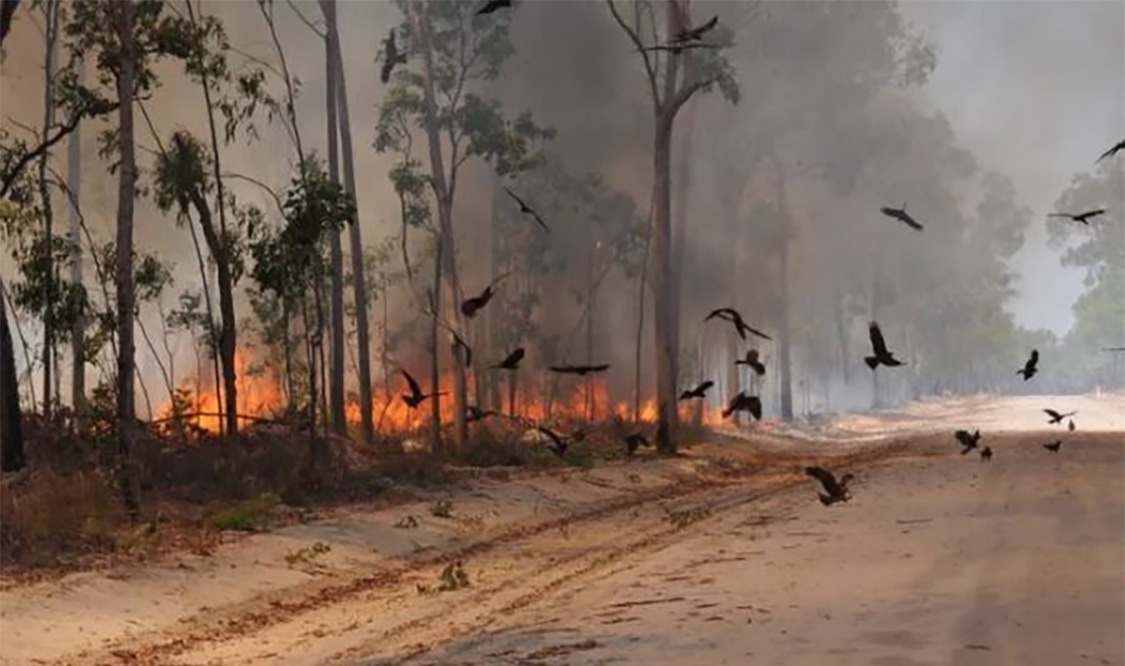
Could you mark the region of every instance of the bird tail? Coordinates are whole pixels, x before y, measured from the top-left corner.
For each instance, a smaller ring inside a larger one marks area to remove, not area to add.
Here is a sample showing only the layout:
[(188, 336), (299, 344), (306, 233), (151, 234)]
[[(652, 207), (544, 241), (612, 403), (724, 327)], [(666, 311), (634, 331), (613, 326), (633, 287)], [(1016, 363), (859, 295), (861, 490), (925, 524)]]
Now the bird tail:
[(879, 364), (879, 359), (875, 356), (868, 356), (863, 359), (867, 365), (871, 370), (875, 370)]
[(724, 419), (729, 417), (732, 414), (734, 410), (732, 409), (724, 409), (721, 414)]

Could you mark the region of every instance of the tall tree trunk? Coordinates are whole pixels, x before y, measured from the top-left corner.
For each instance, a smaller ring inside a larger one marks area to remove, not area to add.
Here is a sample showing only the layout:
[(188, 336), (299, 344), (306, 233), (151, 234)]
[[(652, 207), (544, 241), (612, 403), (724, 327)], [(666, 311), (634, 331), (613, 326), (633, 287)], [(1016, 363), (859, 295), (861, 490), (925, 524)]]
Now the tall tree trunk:
[(643, 334), (645, 319), (645, 304), (653, 230), (653, 208), (655, 193), (655, 188), (650, 199), (649, 212), (646, 225), (646, 234), (638, 290), (637, 322), (634, 349), (634, 382), (633, 405), (633, 420), (635, 424), (640, 422), (642, 371), (641, 367), (643, 340)]
[(434, 258), (434, 276), (431, 294), (432, 323), (431, 330), (431, 405), (431, 426), (430, 430), (431, 442), (431, 452), (436, 453), (443, 453), (443, 446), (441, 432), (440, 361), (440, 318), (442, 295), (441, 289), (444, 245), (440, 236), (436, 240), (436, 252)]
[[(691, 189), (691, 165), (694, 143), (694, 129), (696, 121), (698, 103), (694, 100), (689, 100), (686, 104), (684, 121), (680, 123), (681, 130), (679, 152), (677, 156), (677, 172), (676, 191), (673, 200), (675, 210), (672, 222), (671, 268), (672, 272), (671, 289), (672, 346), (675, 351), (675, 380), (679, 375), (678, 367), (680, 344), (681, 303), (682, 281), (686, 252), (686, 231)], [(685, 62), (685, 72), (691, 69)]]
[[(75, 248), (80, 248), (80, 215), (79, 210), (81, 186), (81, 129), (80, 124), (68, 138), (68, 156), (67, 177), (69, 221), (68, 237)], [(72, 372), (71, 401), (73, 410), (78, 414), (85, 410), (85, 337), (86, 315), (83, 311), (75, 319), (71, 328)], [(83, 284), (83, 255), (80, 249), (75, 254), (71, 269), (71, 281), (75, 284)], [(85, 83), (85, 63), (77, 60), (78, 81), (81, 86)]]
[[(344, 377), (345, 359), (343, 279), (343, 261), (340, 231), (332, 228), (329, 232), (331, 283), (331, 370), (329, 379), (330, 405), (330, 419), (333, 432), (339, 435), (346, 434), (344, 395)], [(337, 64), (335, 60), (335, 36), (331, 28), (327, 31), (326, 44), (326, 98), (328, 174), (331, 183), (339, 183), (338, 161), (337, 106)], [(321, 2), (326, 19), (329, 15), (328, 2)]]
[[(45, 144), (55, 123), (55, 83), (60, 3), (56, 0), (46, 0), (43, 4), (46, 46), (44, 100), (44, 118), (42, 132), (42, 140)], [(55, 348), (54, 313), (55, 268), (53, 264), (53, 250), (49, 249), (46, 254), (48, 266), (45, 272), (48, 282), (45, 286), (49, 296), (46, 300), (43, 319), (43, 348), (42, 353), (43, 375), (43, 415), (48, 422), (52, 417), (52, 368)], [(53, 209), (47, 177), (50, 150), (44, 150), (39, 161), (39, 183), (45, 237), (48, 249), (53, 247)]]
[(672, 118), (662, 113), (657, 120), (654, 141), (654, 167), (656, 195), (653, 235), (653, 257), (655, 320), (655, 341), (658, 421), (656, 438), (658, 450), (663, 453), (675, 453), (678, 424), (675, 389), (676, 350), (672, 346), (675, 340), (672, 317), (672, 289), (670, 219), (670, 170)]
[[(15, 471), (24, 467), (26, 463), (22, 433), (21, 413), (19, 400), (18, 377), (14, 359), (14, 345), (9, 328), (5, 303), (6, 299), (0, 296), (0, 471)], [(0, 277), (0, 292), (4, 288)]]
[[(431, 0), (424, 1), (415, 7), (414, 18), (420, 39), (423, 60), (424, 124), (427, 135), (431, 168), (431, 183), (437, 200), (442, 246), (441, 258), (446, 293), (444, 308), (450, 333), (450, 345), (454, 340), (453, 335), (461, 332), (461, 315), (457, 305), (460, 293), (456, 265), (456, 253), (452, 220), (453, 192), (450, 188), (444, 165), (434, 89), (434, 77), (430, 36), (429, 16)], [(453, 444), (456, 451), (463, 451), (467, 437), (466, 417), (466, 377), (463, 364), (453, 363), (453, 409), (454, 413)]]
[(365, 443), (374, 444), (374, 434), (371, 367), (367, 285), (363, 256), (363, 249), (356, 186), (353, 151), (346, 83), (336, 20), (335, 0), (326, 0), (327, 23), (336, 65), (336, 77), (340, 134), (343, 162), (344, 179), (346, 191), (356, 205), (356, 216), (348, 222), (353, 281), (353, 301), (356, 321), (358, 358), (358, 378), (362, 437)]
[(119, 119), (120, 160), (116, 244), (116, 291), (118, 340), (117, 399), (118, 442), (116, 459), (124, 504), (132, 520), (139, 517), (139, 483), (131, 457), (135, 419), (134, 386), (135, 356), (133, 312), (135, 305), (133, 274), (133, 225), (136, 176), (133, 111), (135, 71), (137, 56), (133, 25), (134, 7), (131, 1), (118, 3), (114, 12), (121, 56), (117, 82), (117, 91), (120, 104)]
[[(218, 199), (217, 208), (220, 225), (219, 242), (213, 245), (210, 241), (215, 235), (213, 231), (208, 237), (211, 252), (217, 266), (220, 309), (222, 320), (219, 341), (219, 352), (222, 364), (225, 399), (225, 420), (227, 434), (237, 436), (238, 430), (237, 415), (238, 411), (236, 353), (236, 324), (233, 296), (233, 277), (230, 269), (231, 253), (227, 245), (230, 240), (225, 210), (226, 205), (221, 166), (221, 157), (211, 96), (209, 79), (204, 68), (201, 80), (208, 119), (213, 161), (214, 176)], [(190, 0), (186, 3), (191, 22), (195, 25), (195, 16)]]
[(779, 259), (779, 292), (781, 325), (779, 347), (780, 402), (782, 419), (787, 422), (793, 421), (791, 349), (790, 294), (789, 284), (790, 276), (789, 265), (792, 228), (788, 208), (786, 188), (786, 178), (783, 166), (775, 151), (771, 149), (768, 156), (774, 170), (776, 194), (775, 210), (777, 223), (780, 227), (781, 245)]

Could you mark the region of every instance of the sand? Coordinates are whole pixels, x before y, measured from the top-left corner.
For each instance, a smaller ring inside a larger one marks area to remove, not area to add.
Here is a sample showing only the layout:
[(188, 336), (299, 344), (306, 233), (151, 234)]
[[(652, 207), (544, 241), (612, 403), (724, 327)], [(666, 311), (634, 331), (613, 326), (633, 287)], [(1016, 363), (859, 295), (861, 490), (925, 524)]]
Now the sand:
[[(596, 469), (473, 482), (415, 503), (379, 511), (354, 506), (322, 521), (228, 542), (211, 557), (180, 556), (139, 569), (87, 574), (0, 592), (0, 664), (209, 664), (222, 665), (541, 664), (1125, 664), (1125, 399), (1115, 397), (979, 399), (919, 404), (901, 412), (846, 417), (824, 427), (786, 429), (783, 440), (708, 443), (677, 460), (637, 461)], [(829, 464), (857, 472), (852, 503), (825, 508), (815, 501), (815, 487), (798, 473), (805, 456), (848, 455)], [(1053, 434), (1035, 411), (1043, 406), (1080, 410), (1078, 432), (1059, 435), (1067, 442), (1057, 455), (1038, 446)], [(991, 463), (957, 454), (948, 430), (980, 426), (997, 455)], [(471, 584), (463, 589), (436, 593), (443, 567), (460, 560)], [(427, 504), (440, 496), (452, 501), (453, 518), (432, 517)], [(753, 462), (752, 469), (713, 461), (719, 457)], [(407, 514), (418, 520), (416, 529), (393, 527)], [(838, 436), (817, 444), (813, 436), (830, 428)], [(331, 549), (317, 555), (310, 548), (318, 542)]]

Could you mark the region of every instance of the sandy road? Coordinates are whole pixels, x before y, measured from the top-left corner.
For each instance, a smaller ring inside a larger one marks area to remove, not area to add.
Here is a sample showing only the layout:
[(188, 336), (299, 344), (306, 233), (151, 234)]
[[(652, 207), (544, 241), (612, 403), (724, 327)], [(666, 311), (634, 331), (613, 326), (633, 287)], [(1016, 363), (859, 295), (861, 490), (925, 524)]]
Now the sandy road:
[[(879, 419), (892, 444), (784, 444), (704, 445), (688, 457), (564, 474), (472, 483), (454, 493), (455, 517), (441, 520), (425, 515), (425, 503), (378, 511), (357, 509), (323, 521), (233, 542), (209, 558), (190, 558), (108, 576), (90, 575), (0, 593), (0, 664), (163, 664), (234, 665), (535, 664), (779, 664), (1124, 664), (1125, 504), (1125, 404), (1075, 399), (1084, 412), (1101, 413), (1105, 432), (1075, 432), (1056, 456), (1037, 446), (1049, 433), (988, 434), (997, 457), (990, 465), (952, 452), (949, 434), (931, 435), (900, 425), (914, 417)], [(859, 472), (853, 503), (825, 510), (797, 469), (808, 456), (841, 455), (835, 462)], [(417, 585), (436, 586), (443, 566), (460, 559), (473, 584), (457, 591), (420, 593)], [(317, 541), (332, 546), (326, 555), (293, 559)], [(940, 427), (965, 423), (965, 405), (958, 403)], [(418, 529), (398, 530), (392, 524), (405, 514), (420, 516)], [(923, 405), (926, 428), (934, 428), (934, 405)], [(1005, 408), (989, 404), (989, 418), (999, 419)], [(713, 463), (719, 456), (742, 461), (743, 466)], [(1030, 407), (1017, 401), (1009, 406), (1020, 415)]]

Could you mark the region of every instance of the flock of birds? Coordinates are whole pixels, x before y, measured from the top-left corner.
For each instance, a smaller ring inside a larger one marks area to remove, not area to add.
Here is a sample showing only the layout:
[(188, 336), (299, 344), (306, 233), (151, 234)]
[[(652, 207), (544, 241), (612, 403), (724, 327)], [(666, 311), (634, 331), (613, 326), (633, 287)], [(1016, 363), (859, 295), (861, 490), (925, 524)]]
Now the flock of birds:
[[(688, 49), (721, 47), (703, 41), (704, 35), (716, 27), (719, 19), (715, 16), (699, 26), (683, 28), (666, 43), (645, 47), (644, 50), (662, 50), (678, 53)], [(839, 480), (828, 470), (815, 466), (805, 468), (806, 474), (820, 482), (824, 492), (819, 494), (820, 501), (826, 506), (851, 499), (848, 485), (854, 476), (845, 473)], [(873, 321), (868, 325), (872, 353), (863, 360), (874, 373), (879, 367), (898, 367), (904, 365), (888, 348), (879, 325)], [(721, 320), (730, 323), (741, 340), (746, 341), (748, 335), (770, 341), (770, 336), (747, 323), (737, 309), (725, 307), (712, 310), (703, 321)], [(748, 412), (758, 421), (762, 415), (761, 398), (741, 390), (729, 400), (721, 415), (726, 419), (739, 412)], [(507, 275), (501, 275), (488, 284), (480, 294), (461, 301), (460, 313), (471, 320), (492, 300), (499, 282)], [(382, 83), (388, 83), (395, 67), (407, 63), (406, 54), (398, 51), (393, 28), (384, 42), (384, 57), (381, 75)], [(541, 424), (534, 427), (549, 441), (548, 448), (561, 458), (566, 453), (569, 441), (580, 441), (586, 434), (580, 429), (565, 437)], [(444, 392), (427, 394), (410, 374), (402, 369), (411, 393), (402, 395), (403, 401), (412, 409), (418, 408), (424, 401)], [(905, 201), (901, 207), (886, 206), (879, 209), (882, 214), (922, 233), (924, 225), (908, 212)], [(586, 365), (549, 365), (550, 372), (581, 377), (609, 370), (610, 364)], [(506, 193), (518, 207), (519, 213), (530, 218), (547, 233), (550, 228), (539, 213), (510, 188), (504, 187)], [(493, 370), (515, 372), (527, 355), (524, 347), (517, 347), (492, 366)], [(1091, 220), (1105, 214), (1104, 207), (1085, 211), (1051, 213), (1048, 217), (1060, 217), (1088, 226)], [(766, 368), (757, 349), (751, 348), (734, 365), (749, 367), (759, 378), (765, 374)], [(957, 430), (955, 436), (962, 446), (962, 455), (979, 448), (980, 431)], [(467, 368), (472, 362), (472, 349), (456, 332), (451, 329), (454, 353)], [(715, 382), (706, 380), (680, 393), (679, 401), (705, 399)], [(1038, 372), (1039, 352), (1033, 348), (1025, 365), (1016, 372), (1027, 382)], [(474, 13), (481, 17), (513, 6), (512, 0), (488, 0)], [(650, 444), (640, 432), (622, 436), (627, 454), (632, 455), (640, 447)], [(501, 414), (470, 404), (466, 409), (466, 422), (472, 422)], [(1125, 149), (1124, 139), (1103, 153), (1094, 164), (1113, 156)], [(1064, 414), (1048, 409), (1051, 424), (1058, 424), (1075, 413)], [(993, 455), (991, 448), (986, 446), (978, 451), (983, 461), (990, 461)], [(1049, 451), (1058, 452), (1062, 444), (1061, 440), (1042, 445)], [(1067, 425), (1072, 432), (1075, 427), (1072, 418)], [(1124, 346), (1105, 351), (1125, 351)]]

